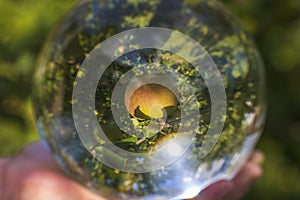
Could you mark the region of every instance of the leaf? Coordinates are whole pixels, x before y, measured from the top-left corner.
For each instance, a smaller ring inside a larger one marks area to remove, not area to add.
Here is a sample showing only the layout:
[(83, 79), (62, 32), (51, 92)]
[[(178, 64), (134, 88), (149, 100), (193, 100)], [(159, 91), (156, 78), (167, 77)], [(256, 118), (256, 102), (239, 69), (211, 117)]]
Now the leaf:
[(157, 122), (152, 122), (148, 125), (143, 127), (144, 135), (146, 138), (150, 138), (156, 135), (161, 129), (161, 127), (159, 123)]
[(136, 143), (138, 139), (136, 136), (131, 136), (133, 137), (129, 137), (121, 140), (116, 143)]

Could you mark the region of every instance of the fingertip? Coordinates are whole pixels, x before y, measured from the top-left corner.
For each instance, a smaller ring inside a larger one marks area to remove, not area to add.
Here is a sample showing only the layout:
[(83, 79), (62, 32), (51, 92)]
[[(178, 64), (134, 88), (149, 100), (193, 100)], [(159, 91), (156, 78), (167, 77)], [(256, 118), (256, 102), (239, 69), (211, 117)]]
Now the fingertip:
[(249, 177), (252, 177), (253, 180), (255, 180), (262, 176), (263, 172), (263, 168), (261, 166), (254, 162), (248, 162), (246, 166), (249, 172)]
[(256, 150), (256, 152), (255, 150), (250, 158), (250, 161), (259, 165), (262, 165), (265, 161), (265, 157), (263, 152), (259, 150)]

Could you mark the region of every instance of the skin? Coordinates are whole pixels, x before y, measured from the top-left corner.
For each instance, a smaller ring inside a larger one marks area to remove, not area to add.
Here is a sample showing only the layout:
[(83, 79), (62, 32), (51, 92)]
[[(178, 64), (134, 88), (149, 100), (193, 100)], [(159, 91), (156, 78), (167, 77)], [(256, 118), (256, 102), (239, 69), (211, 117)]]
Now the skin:
[[(41, 142), (36, 142), (26, 147), (18, 154), (14, 157), (4, 158), (0, 158), (0, 200), (64, 200), (68, 199), (77, 200), (102, 200), (105, 199), (93, 193), (79, 184), (66, 177), (55, 163), (50, 153)], [(264, 160), (263, 154), (257, 151), (256, 151), (239, 173), (232, 181), (221, 181), (214, 184), (205, 189), (201, 194), (201, 196), (195, 198), (194, 200), (219, 200), (224, 199), (237, 200), (241, 199), (253, 184), (262, 174), (262, 170), (261, 166)]]

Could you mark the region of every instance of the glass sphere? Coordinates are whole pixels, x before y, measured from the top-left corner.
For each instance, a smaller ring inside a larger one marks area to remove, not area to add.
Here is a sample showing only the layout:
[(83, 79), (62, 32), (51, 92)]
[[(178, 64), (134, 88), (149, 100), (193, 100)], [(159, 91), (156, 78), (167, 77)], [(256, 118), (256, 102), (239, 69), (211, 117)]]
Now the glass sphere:
[(243, 165), (251, 153), (261, 133), (265, 117), (264, 70), (257, 50), (252, 40), (236, 18), (220, 2), (213, 0), (181, 0), (165, 1), (124, 0), (100, 1), (92, 0), (81, 2), (70, 12), (56, 29), (45, 46), (37, 69), (35, 87), (35, 105), (37, 124), (42, 138), (49, 146), (54, 156), (67, 175), (104, 197), (111, 199), (179, 199), (192, 198), (209, 185), (221, 179), (231, 179)]

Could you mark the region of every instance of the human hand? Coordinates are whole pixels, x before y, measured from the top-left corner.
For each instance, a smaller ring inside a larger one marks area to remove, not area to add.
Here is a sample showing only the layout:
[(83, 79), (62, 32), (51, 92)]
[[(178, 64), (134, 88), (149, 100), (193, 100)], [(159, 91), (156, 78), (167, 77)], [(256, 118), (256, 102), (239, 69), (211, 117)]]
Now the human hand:
[[(3, 200), (82, 200), (104, 200), (104, 198), (97, 195), (87, 189), (76, 182), (66, 177), (54, 161), (49, 151), (45, 148), (41, 142), (37, 142), (25, 147), (17, 156), (10, 158), (0, 158), (0, 199)], [(233, 180), (229, 181), (221, 181), (214, 184), (205, 189), (201, 194), (201, 196), (195, 198), (195, 200), (218, 200), (225, 199), (236, 200), (241, 199), (254, 182), (262, 175), (262, 169), (260, 166), (264, 159), (262, 154), (258, 152), (254, 152), (250, 160)]]
[(0, 159), (0, 199), (3, 200), (102, 200), (104, 199), (91, 192), (79, 184), (68, 178), (67, 178), (56, 164), (50, 153), (41, 142), (36, 142), (24, 148), (19, 154), (12, 158), (4, 158)]
[(246, 164), (232, 180), (223, 180), (209, 186), (197, 197), (193, 200), (238, 200), (242, 199), (251, 187), (258, 179), (262, 175), (263, 171), (261, 166), (264, 161), (264, 156), (262, 152), (258, 151), (254, 151), (252, 155)]

